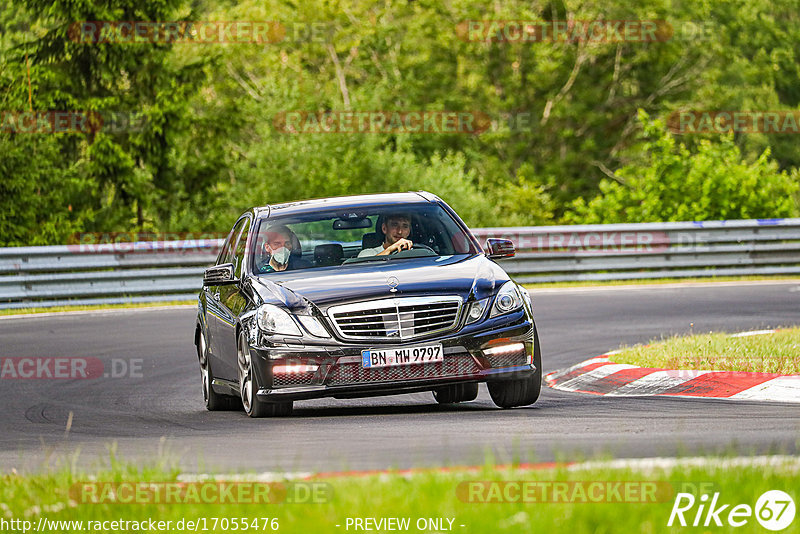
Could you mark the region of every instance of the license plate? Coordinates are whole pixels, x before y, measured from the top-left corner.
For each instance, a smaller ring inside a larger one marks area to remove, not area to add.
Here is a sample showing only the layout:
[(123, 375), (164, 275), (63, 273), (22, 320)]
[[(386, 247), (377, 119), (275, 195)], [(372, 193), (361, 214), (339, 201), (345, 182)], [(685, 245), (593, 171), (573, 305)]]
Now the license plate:
[(372, 349), (362, 351), (362, 368), (372, 368), (398, 366), (432, 362), (443, 361), (443, 352), (441, 344), (436, 345), (390, 349)]

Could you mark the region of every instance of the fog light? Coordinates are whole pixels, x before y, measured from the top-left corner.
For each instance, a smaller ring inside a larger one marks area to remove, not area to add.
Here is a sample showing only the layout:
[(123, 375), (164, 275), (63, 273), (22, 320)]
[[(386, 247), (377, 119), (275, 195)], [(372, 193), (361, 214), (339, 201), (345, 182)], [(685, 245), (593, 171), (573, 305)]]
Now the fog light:
[(273, 366), (273, 374), (298, 374), (303, 373), (314, 372), (318, 369), (319, 365), (299, 364), (282, 364)]
[(483, 349), (484, 354), (487, 356), (492, 356), (507, 355), (526, 351), (525, 350), (525, 345), (522, 343), (514, 343), (510, 344)]

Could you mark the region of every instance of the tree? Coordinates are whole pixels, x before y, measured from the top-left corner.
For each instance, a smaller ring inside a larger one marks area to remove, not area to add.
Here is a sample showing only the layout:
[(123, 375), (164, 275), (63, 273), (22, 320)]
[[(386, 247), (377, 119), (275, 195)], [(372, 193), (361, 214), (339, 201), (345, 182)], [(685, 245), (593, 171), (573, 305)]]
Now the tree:
[(580, 198), (573, 202), (571, 211), (567, 213), (566, 221), (572, 223), (599, 223), (710, 220), (788, 217), (798, 215), (797, 193), (799, 188), (797, 179), (780, 170), (767, 149), (754, 161), (746, 161), (730, 134), (716, 140), (702, 139), (692, 151), (683, 143), (679, 143), (667, 130), (663, 120), (649, 120), (646, 113), (639, 111), (644, 131), (641, 146), (635, 149), (641, 156), (638, 162), (627, 165), (613, 172), (613, 178), (601, 181), (599, 194), (587, 202)]

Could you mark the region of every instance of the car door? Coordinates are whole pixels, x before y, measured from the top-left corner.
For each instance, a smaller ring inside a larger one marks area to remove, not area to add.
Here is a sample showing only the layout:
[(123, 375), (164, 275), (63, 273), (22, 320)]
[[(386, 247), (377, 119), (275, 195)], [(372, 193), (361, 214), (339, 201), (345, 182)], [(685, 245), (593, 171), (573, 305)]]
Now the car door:
[[(238, 317), (244, 308), (246, 301), (241, 292), (241, 282), (221, 286), (219, 292), (219, 311), (217, 331), (221, 364), (219, 368), (223, 374), (219, 376), (233, 380), (238, 379), (236, 326), (238, 322)], [(232, 241), (230, 262), (234, 264), (234, 276), (238, 281), (246, 271), (244, 267), (246, 247), (252, 220), (248, 216), (241, 219), (237, 232), (236, 240)]]
[[(237, 378), (235, 372), (231, 378), (230, 365), (223, 356), (225, 344), (221, 327), (221, 323), (226, 315), (220, 300), (222, 290), (229, 286), (223, 285), (204, 286), (206, 301), (206, 321), (208, 329), (208, 337), (209, 357), (215, 377), (231, 379)], [(235, 224), (225, 241), (217, 259), (216, 265), (231, 263), (233, 259), (235, 244), (245, 219), (241, 218)]]

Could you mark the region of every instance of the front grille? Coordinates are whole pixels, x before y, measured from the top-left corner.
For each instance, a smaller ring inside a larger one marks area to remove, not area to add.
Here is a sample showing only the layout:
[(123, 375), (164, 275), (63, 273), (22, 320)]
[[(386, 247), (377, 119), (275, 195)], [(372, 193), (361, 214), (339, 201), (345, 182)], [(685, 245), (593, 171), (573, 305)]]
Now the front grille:
[(356, 340), (408, 340), (431, 334), (445, 332), (455, 328), (458, 322), (462, 301), (460, 296), (440, 296), (438, 297), (417, 297), (395, 298), (331, 307), (328, 312), (334, 326), (342, 338)]
[(312, 371), (311, 372), (297, 373), (285, 373), (275, 374), (273, 377), (273, 383), (274, 387), (301, 386), (310, 384), (316, 372)]
[(377, 368), (363, 368), (361, 363), (347, 363), (336, 365), (330, 372), (325, 383), (330, 386), (351, 384), (372, 383), (446, 377), (470, 376), (478, 373), (480, 370), (475, 361), (470, 355), (451, 356), (445, 355), (444, 360), (440, 362)]

